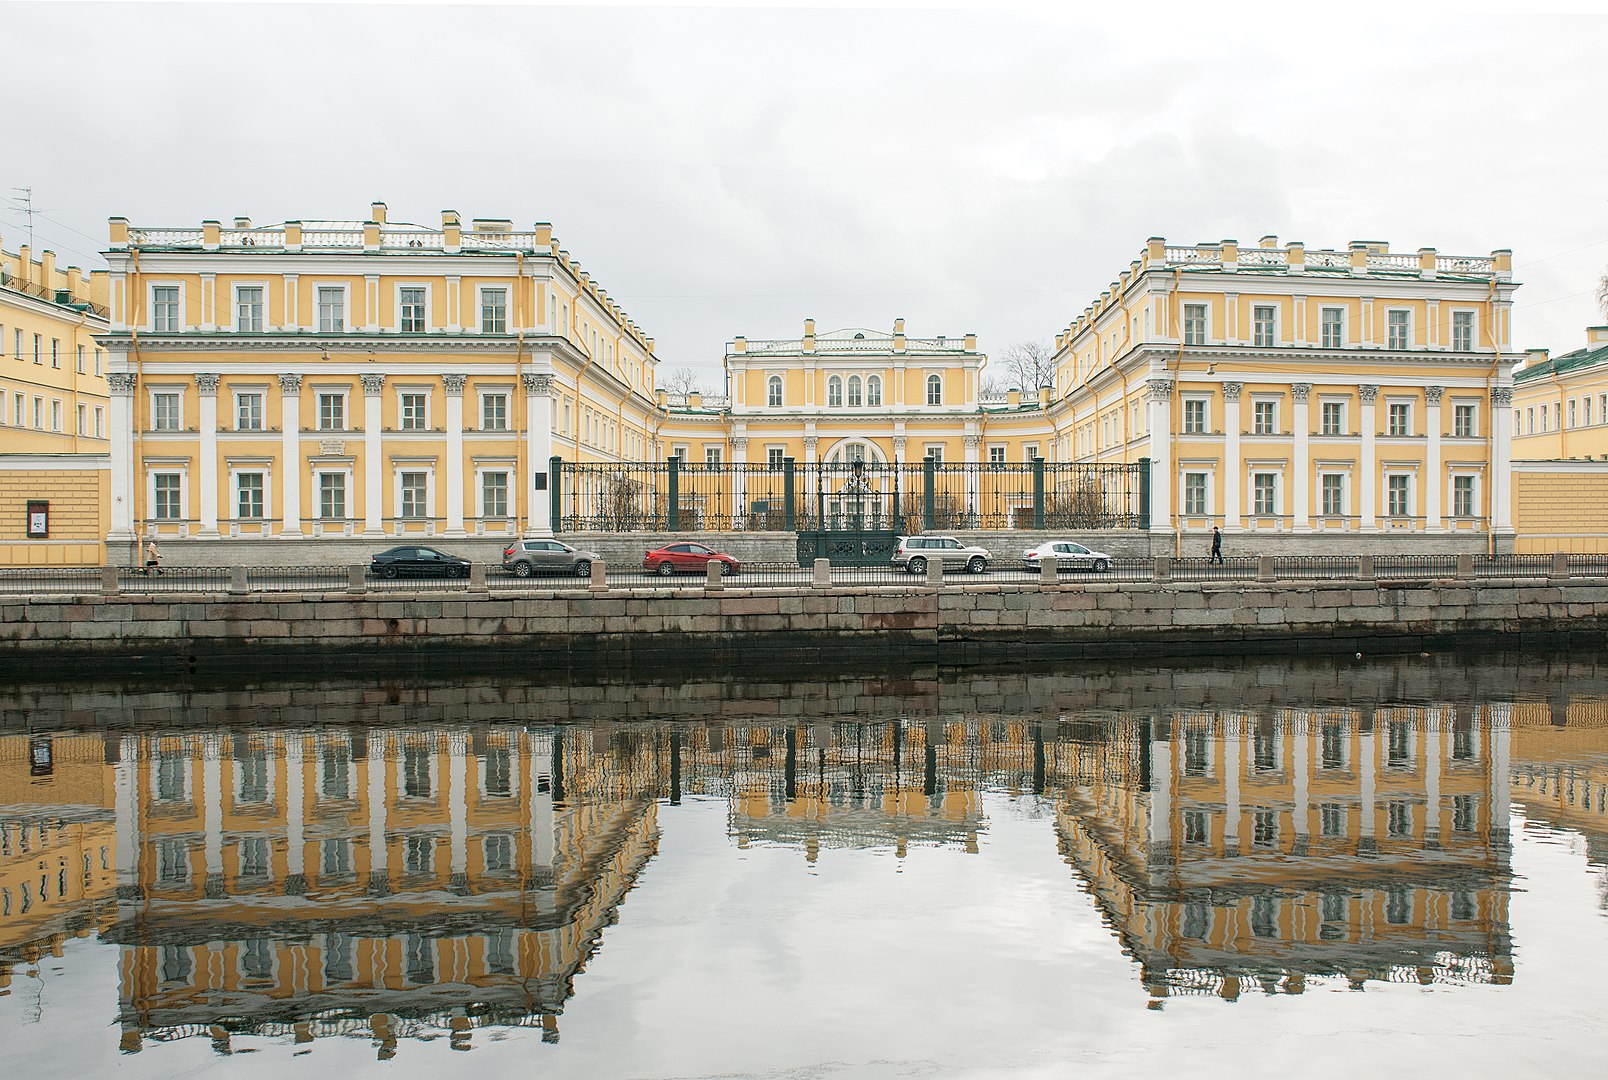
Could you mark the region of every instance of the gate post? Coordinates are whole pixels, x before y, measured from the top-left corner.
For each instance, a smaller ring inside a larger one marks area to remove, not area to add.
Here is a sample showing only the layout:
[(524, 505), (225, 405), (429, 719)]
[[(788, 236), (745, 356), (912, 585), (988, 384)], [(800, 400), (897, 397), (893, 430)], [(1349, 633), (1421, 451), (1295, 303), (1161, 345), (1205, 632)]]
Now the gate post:
[(936, 462), (930, 454), (923, 459), (923, 480), (924, 484), (923, 499), (923, 530), (935, 530), (936, 511), (935, 500), (935, 474)]
[(1032, 460), (1033, 502), (1033, 526), (1035, 530), (1042, 531), (1045, 527), (1045, 463), (1043, 457), (1035, 456)]
[(795, 484), (795, 459), (791, 457), (783, 457), (784, 531), (796, 531)]
[(1148, 457), (1141, 457), (1137, 464), (1139, 472), (1139, 529), (1148, 531), (1151, 526), (1152, 515), (1151, 510), (1152, 486), (1151, 482), (1152, 460)]
[(672, 532), (679, 531), (679, 471), (680, 459), (678, 455), (671, 455), (668, 460), (668, 486), (667, 531)]
[(562, 459), (556, 455), (549, 459), (549, 503), (550, 527), (553, 534), (557, 535), (561, 530), (562, 507), (560, 478), (561, 474)]

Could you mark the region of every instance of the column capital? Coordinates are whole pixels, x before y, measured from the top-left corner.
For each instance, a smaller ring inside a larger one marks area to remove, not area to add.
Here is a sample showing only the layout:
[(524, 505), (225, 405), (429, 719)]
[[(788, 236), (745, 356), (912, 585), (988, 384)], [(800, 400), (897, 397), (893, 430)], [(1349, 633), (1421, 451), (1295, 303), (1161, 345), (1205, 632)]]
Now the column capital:
[(362, 374), (360, 378), (364, 394), (370, 396), (379, 395), (382, 391), (386, 376), (385, 374)]
[(197, 373), (195, 377), (199, 394), (203, 397), (216, 397), (221, 377), (219, 373)]
[(1361, 403), (1367, 405), (1375, 404), (1380, 387), (1374, 384), (1360, 384), (1358, 390)]
[(461, 397), (465, 388), (467, 375), (459, 373), (442, 375), (446, 397)]
[(818, 437), (813, 435), (805, 437), (803, 441), (807, 451), (812, 452), (815, 450), (818, 444)]
[(282, 373), (278, 377), (282, 393), (289, 395), (299, 394), (303, 376), (297, 373)]
[(1512, 405), (1513, 397), (1513, 388), (1509, 387), (1494, 387), (1491, 392), (1493, 404), (1500, 407), (1508, 407)]
[(108, 385), (111, 395), (121, 397), (132, 397), (136, 387), (136, 376), (132, 373), (119, 373), (113, 372), (106, 375)]
[(747, 437), (734, 437), (730, 439), (730, 445), (734, 452), (739, 452), (746, 451), (749, 441)]
[(963, 443), (966, 449), (973, 450), (977, 449), (982, 443), (982, 439), (981, 435), (970, 434), (963, 436)]
[(1225, 401), (1239, 402), (1243, 388), (1243, 383), (1235, 381), (1229, 381), (1221, 384)]
[(1164, 402), (1170, 400), (1174, 389), (1174, 381), (1170, 379), (1150, 379), (1146, 383), (1148, 399), (1153, 402)]
[(526, 392), (531, 395), (544, 396), (550, 393), (553, 378), (552, 374), (542, 373), (526, 374), (522, 378)]
[(892, 440), (892, 444), (896, 453), (902, 454), (906, 448), (907, 442), (907, 437), (903, 435), (895, 435)]
[(1439, 407), (1445, 387), (1437, 385), (1426, 386), (1424, 390), (1427, 404), (1432, 407)]
[(1308, 403), (1311, 390), (1311, 383), (1292, 383), (1291, 386), (1293, 401), (1298, 404)]

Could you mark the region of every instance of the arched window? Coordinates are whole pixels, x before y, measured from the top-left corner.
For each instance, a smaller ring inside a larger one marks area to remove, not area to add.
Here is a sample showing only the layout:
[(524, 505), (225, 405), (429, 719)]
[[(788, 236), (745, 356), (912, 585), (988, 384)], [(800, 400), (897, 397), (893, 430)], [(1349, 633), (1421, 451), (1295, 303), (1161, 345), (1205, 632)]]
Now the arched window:
[(828, 381), (828, 407), (839, 408), (843, 407), (843, 384), (840, 377), (832, 376)]
[(860, 407), (862, 403), (862, 382), (859, 376), (855, 375), (850, 377), (848, 381), (848, 392), (847, 403), (849, 407)]
[(941, 405), (943, 401), (942, 382), (940, 375), (932, 374), (927, 377), (927, 405), (932, 406)]
[(882, 403), (882, 383), (879, 376), (872, 375), (867, 378), (866, 385), (866, 403), (868, 407), (880, 407)]
[(780, 407), (783, 403), (783, 382), (781, 377), (777, 375), (771, 375), (767, 382), (767, 405), (773, 407)]

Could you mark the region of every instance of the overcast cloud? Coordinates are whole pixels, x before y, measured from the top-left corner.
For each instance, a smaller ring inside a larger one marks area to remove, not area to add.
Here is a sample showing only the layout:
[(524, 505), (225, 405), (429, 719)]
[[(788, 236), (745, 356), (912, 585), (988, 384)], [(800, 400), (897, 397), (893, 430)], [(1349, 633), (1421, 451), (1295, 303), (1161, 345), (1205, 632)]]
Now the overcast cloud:
[[(1325, 248), (1364, 238), (1461, 254), (1512, 247), (1520, 281), (1515, 343), (1563, 351), (1583, 344), (1583, 326), (1603, 321), (1591, 294), (1608, 261), (1608, 145), (1604, 82), (1608, 18), (1594, 13), (1511, 17), (1458, 5), (1133, 5), (1100, 11), (1053, 7), (626, 7), (0, 3), (8, 100), (0, 112), (0, 194), (33, 187), (36, 243), (79, 265), (98, 265), (108, 215), (160, 227), (249, 214), (255, 221), (365, 217), (370, 199), (387, 200), (392, 219), (434, 223), (441, 208), (528, 224), (541, 219), (656, 341), (666, 366), (698, 366), (713, 389), (730, 338), (797, 336), (807, 315), (823, 329), (907, 320), (913, 336), (977, 332), (988, 352), (1029, 337), (1049, 341), (1157, 234), (1181, 242), (1277, 235)], [(26, 242), (22, 217), (0, 212), (5, 248)]]

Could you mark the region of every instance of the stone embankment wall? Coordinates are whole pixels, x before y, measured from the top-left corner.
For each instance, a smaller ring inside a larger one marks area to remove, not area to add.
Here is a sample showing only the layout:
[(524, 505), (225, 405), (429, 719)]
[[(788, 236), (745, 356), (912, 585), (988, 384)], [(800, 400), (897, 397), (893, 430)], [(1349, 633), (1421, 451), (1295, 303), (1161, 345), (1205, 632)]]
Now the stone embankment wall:
[(470, 592), (285, 594), (40, 597), (0, 600), (0, 665), (53, 669), (74, 658), (95, 658), (98, 667), (146, 667), (171, 663), (228, 666), (293, 662), (299, 669), (383, 658), (448, 672), (453, 650), (494, 652), (522, 670), (554, 665), (608, 672), (633, 663), (678, 662), (700, 674), (774, 660), (839, 663), (848, 656), (896, 662), (959, 663), (1038, 656), (1104, 658), (1246, 653), (1419, 651), (1470, 642), (1517, 645), (1543, 641), (1584, 640), (1599, 648), (1608, 625), (1608, 579), (1537, 579), (1313, 583), (959, 584), (803, 589), (708, 589), (528, 593), (509, 599)]

